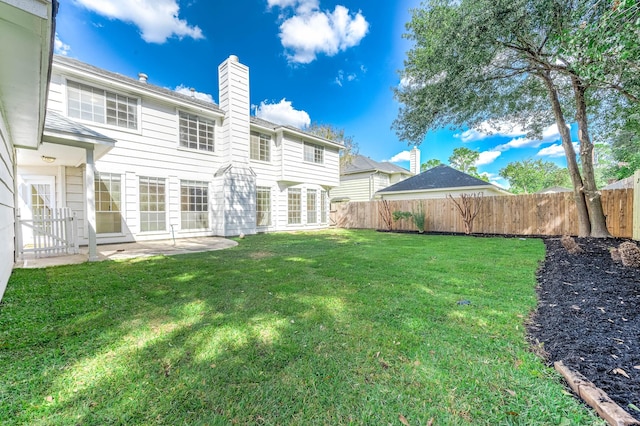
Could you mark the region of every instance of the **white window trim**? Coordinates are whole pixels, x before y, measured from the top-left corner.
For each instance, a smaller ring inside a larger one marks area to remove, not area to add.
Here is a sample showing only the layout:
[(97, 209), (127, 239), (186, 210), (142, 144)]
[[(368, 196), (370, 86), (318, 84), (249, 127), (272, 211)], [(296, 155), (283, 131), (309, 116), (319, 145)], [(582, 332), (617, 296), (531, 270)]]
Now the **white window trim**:
[[(142, 135), (142, 101), (139, 95), (134, 94), (130, 94), (100, 85), (93, 82), (88, 82), (84, 81), (80, 78), (77, 79), (65, 77), (62, 85), (63, 93), (63, 115), (71, 120), (90, 126), (92, 126), (124, 132), (131, 134)], [(76, 83), (92, 87), (101, 90), (136, 99), (137, 103), (136, 110), (137, 129), (132, 129), (125, 127), (81, 119), (82, 118), (69, 117), (68, 112), (69, 103), (68, 102), (68, 81), (72, 81)]]

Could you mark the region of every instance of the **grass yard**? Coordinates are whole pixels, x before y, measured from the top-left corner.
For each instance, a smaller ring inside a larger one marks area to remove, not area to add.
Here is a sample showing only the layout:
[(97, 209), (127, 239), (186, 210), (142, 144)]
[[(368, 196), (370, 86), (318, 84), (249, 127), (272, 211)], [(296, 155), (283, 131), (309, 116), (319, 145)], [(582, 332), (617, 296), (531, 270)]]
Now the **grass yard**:
[[(331, 230), (311, 233), (257, 235), (241, 240), (238, 247), (217, 252), (14, 271), (0, 309), (0, 423), (38, 425), (195, 424), (313, 424), (424, 425), (434, 418), (434, 425), (474, 424), (571, 425), (602, 424), (593, 414), (563, 390), (559, 377), (528, 350), (523, 323), (535, 305), (535, 271), (544, 256), (544, 244), (538, 240), (389, 234), (370, 231)], [(456, 304), (469, 299), (470, 305)]]

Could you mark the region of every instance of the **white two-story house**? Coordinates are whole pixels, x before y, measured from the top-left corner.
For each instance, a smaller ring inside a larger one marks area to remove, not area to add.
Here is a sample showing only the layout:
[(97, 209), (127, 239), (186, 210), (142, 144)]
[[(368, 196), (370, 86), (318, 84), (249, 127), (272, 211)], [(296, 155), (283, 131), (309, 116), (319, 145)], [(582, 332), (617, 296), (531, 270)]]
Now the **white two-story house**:
[[(17, 153), (20, 220), (26, 221), (63, 206), (74, 214), (80, 244), (89, 245), (91, 258), (97, 244), (201, 236), (231, 236), (263, 232), (322, 228), (328, 226), (328, 191), (339, 184), (339, 152), (343, 145), (288, 126), (279, 125), (250, 116), (249, 69), (232, 55), (219, 66), (219, 105), (150, 84), (146, 75), (140, 74), (136, 80), (62, 56), (54, 56), (43, 141), (37, 150), (19, 149)], [(23, 245), (28, 246), (31, 228), (23, 226)]]

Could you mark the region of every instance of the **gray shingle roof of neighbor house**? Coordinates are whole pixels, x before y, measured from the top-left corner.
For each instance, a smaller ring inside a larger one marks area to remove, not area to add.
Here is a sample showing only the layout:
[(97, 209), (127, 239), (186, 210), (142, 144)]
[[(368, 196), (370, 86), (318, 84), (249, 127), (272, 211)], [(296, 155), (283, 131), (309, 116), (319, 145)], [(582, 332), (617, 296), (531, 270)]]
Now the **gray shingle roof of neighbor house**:
[(633, 188), (634, 186), (634, 176), (630, 176), (630, 177), (625, 178), (609, 184), (603, 187), (602, 189), (605, 190), (622, 189)]
[(408, 191), (431, 190), (455, 188), (474, 187), (486, 186), (499, 188), (490, 183), (474, 177), (445, 165), (441, 164), (417, 175), (411, 177), (381, 190), (376, 193), (384, 193), (400, 191)]
[(341, 174), (345, 175), (370, 171), (380, 171), (392, 174), (393, 173), (397, 173), (412, 174), (409, 170), (388, 162), (379, 162), (371, 159), (371, 158), (360, 155), (354, 155), (350, 163), (346, 165), (344, 170)]

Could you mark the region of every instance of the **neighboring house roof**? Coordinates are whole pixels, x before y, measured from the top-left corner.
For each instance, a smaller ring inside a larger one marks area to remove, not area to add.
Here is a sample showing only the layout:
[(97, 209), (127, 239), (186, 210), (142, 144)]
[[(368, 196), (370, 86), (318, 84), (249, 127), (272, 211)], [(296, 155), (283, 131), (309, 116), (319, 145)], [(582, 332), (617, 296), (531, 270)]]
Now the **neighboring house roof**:
[(474, 177), (445, 165), (439, 165), (426, 171), (390, 186), (376, 192), (383, 193), (409, 191), (431, 190), (487, 186), (495, 189), (501, 192), (507, 192), (490, 183)]
[(377, 171), (391, 174), (400, 173), (410, 175), (410, 171), (406, 169), (389, 162), (379, 162), (371, 159), (371, 158), (360, 155), (356, 155), (352, 157), (351, 162), (347, 164), (341, 174), (343, 175), (367, 172), (373, 172)]
[(628, 177), (609, 184), (603, 187), (602, 189), (605, 190), (621, 189), (634, 188), (634, 179), (633, 175)]
[(551, 186), (553, 187), (548, 187), (538, 191), (534, 193), (537, 194), (541, 194), (558, 193), (567, 192), (571, 192), (574, 190), (565, 187), (557, 186)]

